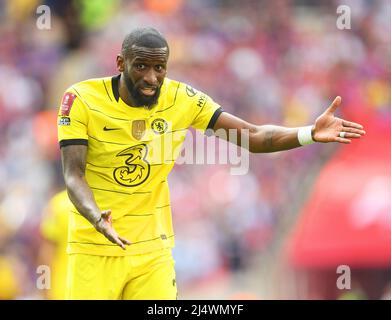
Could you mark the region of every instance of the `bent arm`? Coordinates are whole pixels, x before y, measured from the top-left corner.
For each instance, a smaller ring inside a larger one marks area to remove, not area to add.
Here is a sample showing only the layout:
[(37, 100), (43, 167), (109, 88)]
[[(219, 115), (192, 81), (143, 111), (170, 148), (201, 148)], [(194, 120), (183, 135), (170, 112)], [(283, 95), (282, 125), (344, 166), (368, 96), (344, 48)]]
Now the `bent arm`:
[[(290, 128), (273, 125), (262, 125), (260, 126), (249, 123), (237, 117), (225, 112), (223, 112), (219, 117), (214, 126), (215, 135), (221, 138), (226, 139), (231, 142), (233, 141), (238, 145), (247, 149), (251, 152), (258, 153), (266, 153), (287, 150), (301, 146), (298, 139), (298, 128)], [(242, 136), (248, 141), (248, 145), (242, 140)]]
[(69, 145), (61, 148), (62, 163), (64, 179), (68, 193), (70, 199), (80, 213), (94, 226), (101, 218), (101, 212), (96, 203), (92, 192), (85, 179), (85, 172), (86, 160), (87, 146), (83, 145)]
[(107, 239), (116, 244), (125, 250), (125, 245), (129, 245), (130, 241), (118, 235), (112, 226), (111, 210), (106, 210), (101, 212), (95, 200), (92, 192), (85, 178), (85, 173), (87, 146), (81, 145), (69, 145), (61, 148), (62, 161), (64, 178), (69, 197), (72, 202), (83, 217), (84, 217), (93, 225), (96, 230), (104, 235)]

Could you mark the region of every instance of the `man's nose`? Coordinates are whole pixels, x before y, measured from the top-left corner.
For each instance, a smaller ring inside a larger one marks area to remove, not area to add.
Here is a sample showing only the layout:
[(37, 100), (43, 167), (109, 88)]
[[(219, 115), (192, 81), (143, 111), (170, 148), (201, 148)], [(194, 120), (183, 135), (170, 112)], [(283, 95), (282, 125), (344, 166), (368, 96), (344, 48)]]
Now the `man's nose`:
[(152, 67), (145, 73), (144, 78), (144, 82), (145, 82), (150, 85), (158, 85), (158, 80), (155, 72)]

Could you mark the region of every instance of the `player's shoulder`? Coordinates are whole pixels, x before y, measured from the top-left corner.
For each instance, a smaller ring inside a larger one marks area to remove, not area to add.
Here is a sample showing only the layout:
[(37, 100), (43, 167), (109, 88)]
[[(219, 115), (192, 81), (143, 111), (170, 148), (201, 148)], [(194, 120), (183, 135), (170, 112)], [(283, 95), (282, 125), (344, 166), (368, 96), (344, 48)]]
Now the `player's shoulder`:
[(98, 78), (92, 78), (77, 82), (69, 86), (65, 91), (68, 92), (76, 93), (77, 95), (81, 95), (84, 93), (98, 92), (102, 92), (104, 93), (107, 88), (108, 87), (104, 88), (106, 87), (108, 82), (110, 82), (112, 77), (102, 77)]
[(170, 92), (174, 92), (177, 97), (181, 99), (185, 99), (190, 101), (199, 99), (200, 96), (206, 96), (203, 92), (189, 84), (185, 82), (170, 79), (166, 78), (167, 84), (167, 88)]

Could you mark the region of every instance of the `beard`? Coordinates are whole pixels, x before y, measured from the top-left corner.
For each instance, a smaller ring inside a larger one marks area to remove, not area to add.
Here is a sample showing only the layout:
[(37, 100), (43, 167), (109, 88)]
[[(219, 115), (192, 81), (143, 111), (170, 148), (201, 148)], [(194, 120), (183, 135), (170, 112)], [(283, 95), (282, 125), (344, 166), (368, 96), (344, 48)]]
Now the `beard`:
[(161, 86), (157, 87), (156, 90), (155, 94), (152, 96), (146, 96), (141, 93), (130, 78), (125, 75), (124, 74), (124, 79), (125, 85), (128, 91), (132, 98), (135, 107), (140, 107), (145, 106), (149, 109), (150, 109), (155, 105), (157, 104), (158, 100), (160, 94)]

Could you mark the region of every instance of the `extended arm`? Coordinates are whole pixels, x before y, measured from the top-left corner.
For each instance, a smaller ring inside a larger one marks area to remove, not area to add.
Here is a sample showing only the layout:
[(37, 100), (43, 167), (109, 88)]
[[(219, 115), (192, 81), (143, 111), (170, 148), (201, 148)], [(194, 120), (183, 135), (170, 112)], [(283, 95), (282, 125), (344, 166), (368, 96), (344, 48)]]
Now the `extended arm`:
[(61, 148), (61, 152), (64, 178), (69, 197), (72, 202), (80, 213), (94, 226), (97, 231), (102, 233), (107, 239), (125, 249), (125, 244), (130, 244), (129, 241), (119, 236), (113, 228), (111, 222), (111, 210), (108, 210), (101, 212), (97, 205), (92, 192), (85, 179), (85, 172), (86, 160), (87, 146), (81, 145), (70, 145)]
[[(249, 149), (250, 152), (259, 153), (273, 152), (291, 149), (301, 146), (298, 137), (298, 132), (301, 128), (290, 128), (272, 125), (262, 125), (260, 126), (249, 123), (228, 113), (223, 112), (219, 117), (215, 124), (214, 129), (216, 136), (224, 138), (229, 136), (229, 130), (234, 136), (234, 140), (238, 145)], [(318, 117), (311, 129), (311, 134), (313, 141), (326, 143), (329, 142), (350, 143), (352, 139), (360, 138), (365, 132), (362, 125), (341, 119), (334, 116), (335, 111), (341, 103), (341, 98), (337, 97), (324, 113)], [(241, 140), (241, 136), (248, 136), (249, 145), (244, 145)], [(341, 132), (344, 132), (344, 137), (339, 136)]]

